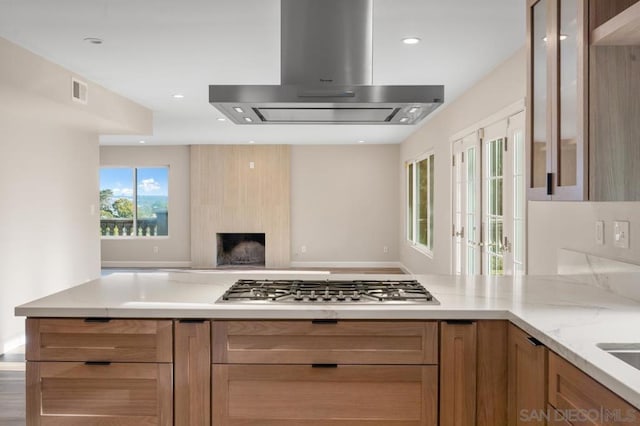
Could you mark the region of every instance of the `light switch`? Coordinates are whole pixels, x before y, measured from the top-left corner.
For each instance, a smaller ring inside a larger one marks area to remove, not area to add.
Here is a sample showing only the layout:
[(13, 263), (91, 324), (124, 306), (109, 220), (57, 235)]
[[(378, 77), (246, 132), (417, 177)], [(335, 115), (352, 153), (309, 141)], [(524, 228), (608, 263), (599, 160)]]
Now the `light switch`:
[(255, 168), (255, 164), (252, 160), (250, 163), (249, 161), (249, 167), (250, 169), (254, 169)]
[(614, 246), (616, 247), (628, 249), (629, 247), (629, 221), (614, 221)]
[(596, 221), (595, 224), (595, 234), (596, 244), (600, 245), (604, 245), (604, 221)]

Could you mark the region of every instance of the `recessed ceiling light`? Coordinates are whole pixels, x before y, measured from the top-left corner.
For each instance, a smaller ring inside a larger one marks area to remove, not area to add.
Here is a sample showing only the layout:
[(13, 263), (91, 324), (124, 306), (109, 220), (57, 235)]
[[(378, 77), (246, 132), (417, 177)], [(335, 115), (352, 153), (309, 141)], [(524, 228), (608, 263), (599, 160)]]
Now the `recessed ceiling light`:
[(255, 144), (255, 141), (251, 140), (253, 141), (249, 141), (249, 144)]
[(359, 140), (358, 143), (361, 144), (365, 143), (365, 141), (363, 140)]
[(234, 107), (233, 109), (237, 112), (239, 113), (243, 113), (244, 112), (242, 108), (238, 107)]
[(412, 107), (411, 109), (410, 107), (409, 113), (412, 114), (413, 114), (419, 111), (419, 108), (417, 107)]
[(185, 97), (184, 94), (177, 93), (172, 95), (172, 97), (175, 99), (183, 99)]
[(226, 121), (226, 118), (221, 117), (216, 119), (218, 120), (216, 121), (222, 122)]
[(84, 41), (95, 45), (99, 45), (103, 43), (103, 40), (99, 38), (93, 37), (87, 37), (83, 39)]
[(400, 122), (404, 123), (408, 122), (409, 119), (406, 117), (404, 117), (400, 119)]
[(404, 44), (413, 45), (418, 44), (421, 40), (420, 38), (416, 37), (406, 37), (402, 39), (402, 40)]
[(147, 143), (143, 140), (140, 140), (139, 142), (140, 144), (144, 144)]
[(244, 120), (247, 122), (252, 122), (253, 120), (249, 117), (244, 117)]

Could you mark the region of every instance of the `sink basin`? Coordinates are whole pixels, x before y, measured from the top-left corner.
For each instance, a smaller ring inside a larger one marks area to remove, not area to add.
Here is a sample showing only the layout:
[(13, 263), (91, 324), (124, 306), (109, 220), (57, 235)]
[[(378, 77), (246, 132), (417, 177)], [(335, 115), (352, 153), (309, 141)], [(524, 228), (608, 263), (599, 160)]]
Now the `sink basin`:
[(623, 361), (635, 368), (640, 370), (640, 343), (600, 343), (596, 345), (601, 349)]

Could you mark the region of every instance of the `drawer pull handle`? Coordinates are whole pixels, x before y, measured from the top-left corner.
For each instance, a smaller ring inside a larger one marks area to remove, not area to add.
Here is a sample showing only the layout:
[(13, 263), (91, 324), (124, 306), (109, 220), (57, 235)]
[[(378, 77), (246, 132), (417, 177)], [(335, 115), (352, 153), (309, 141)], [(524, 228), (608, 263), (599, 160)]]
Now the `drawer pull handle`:
[(312, 364), (312, 368), (336, 368), (339, 366), (336, 364)]
[(475, 322), (471, 320), (446, 320), (445, 323), (451, 325), (471, 325)]
[(534, 346), (543, 346), (543, 343), (541, 342), (537, 339), (533, 337), (527, 337), (528, 342)]
[(181, 319), (180, 318), (179, 323), (185, 323), (190, 324), (188, 323), (194, 324), (199, 323), (203, 323), (206, 321), (203, 319)]
[(338, 322), (338, 320), (334, 319), (314, 319), (313, 321), (312, 319), (312, 324), (337, 324)]
[(107, 366), (111, 365), (111, 362), (105, 361), (88, 361), (84, 363), (84, 364), (88, 366)]
[(111, 321), (111, 318), (101, 317), (94, 317), (90, 318), (85, 318), (84, 321), (86, 323), (107, 323)]

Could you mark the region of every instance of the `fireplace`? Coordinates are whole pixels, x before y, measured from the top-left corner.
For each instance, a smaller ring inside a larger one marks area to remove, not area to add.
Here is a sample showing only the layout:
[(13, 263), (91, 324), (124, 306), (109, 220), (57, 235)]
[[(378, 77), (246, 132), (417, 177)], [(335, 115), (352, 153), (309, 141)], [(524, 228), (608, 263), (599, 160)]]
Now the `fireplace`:
[(217, 266), (265, 266), (265, 233), (217, 233)]

